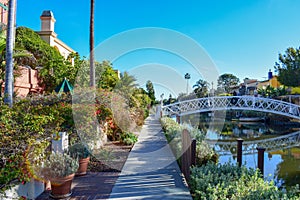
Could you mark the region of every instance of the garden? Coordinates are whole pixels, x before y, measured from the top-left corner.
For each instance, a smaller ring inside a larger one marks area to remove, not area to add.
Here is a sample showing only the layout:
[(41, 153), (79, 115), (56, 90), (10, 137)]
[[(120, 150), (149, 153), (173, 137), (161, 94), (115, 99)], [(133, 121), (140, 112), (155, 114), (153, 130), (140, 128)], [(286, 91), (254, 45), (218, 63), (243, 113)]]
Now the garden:
[[(144, 120), (148, 114), (147, 106), (141, 107), (136, 106), (128, 107), (116, 98), (121, 98), (121, 95), (116, 95), (112, 93), (98, 88), (95, 92), (96, 97), (94, 103), (87, 101), (82, 101), (81, 96), (77, 99), (73, 96), (69, 94), (58, 95), (54, 94), (24, 98), (22, 99), (16, 98), (12, 108), (0, 101), (0, 132), (1, 144), (0, 159), (0, 188), (2, 192), (17, 184), (24, 184), (33, 179), (46, 182), (54, 177), (64, 177), (71, 174), (78, 173), (82, 175), (87, 172), (78, 172), (79, 160), (88, 157), (93, 157), (94, 162), (112, 159), (109, 151), (103, 148), (107, 141), (117, 141), (122, 144), (132, 146), (137, 140), (137, 136), (134, 132), (142, 125)], [(68, 149), (62, 153), (52, 152), (51, 143), (56, 140), (61, 140), (60, 132), (65, 132), (68, 138)], [(127, 124), (123, 121), (119, 123), (120, 118), (127, 118), (131, 123)], [(87, 96), (87, 94), (81, 92), (81, 94)], [(114, 116), (115, 112), (120, 116)], [(133, 121), (135, 126), (131, 126)], [(56, 179), (50, 182), (56, 182)]]
[(187, 180), (193, 199), (253, 199), (299, 199), (300, 197), (298, 184), (290, 188), (278, 188), (273, 181), (265, 181), (258, 169), (247, 168), (244, 166), (239, 167), (238, 165), (232, 163), (218, 164), (218, 155), (205, 141), (205, 134), (200, 132), (199, 130), (189, 126), (186, 124), (180, 125), (171, 118), (164, 117), (160, 120), (167, 139), (174, 154), (178, 161), (179, 165), (181, 165), (180, 161), (181, 151), (181, 132), (186, 128), (190, 133), (192, 138), (196, 139), (196, 165), (190, 168), (191, 176), (190, 180)]

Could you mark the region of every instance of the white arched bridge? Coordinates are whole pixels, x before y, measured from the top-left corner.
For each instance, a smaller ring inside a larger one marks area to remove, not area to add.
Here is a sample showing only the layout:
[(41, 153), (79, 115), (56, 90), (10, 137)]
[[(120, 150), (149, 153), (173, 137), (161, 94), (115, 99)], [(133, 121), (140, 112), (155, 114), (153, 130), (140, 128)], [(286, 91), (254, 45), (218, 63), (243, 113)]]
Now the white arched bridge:
[(222, 110), (250, 110), (264, 112), (272, 113), (289, 117), (297, 119), (300, 119), (300, 106), (295, 104), (273, 99), (250, 96), (217, 96), (211, 97), (201, 98), (183, 101), (163, 106), (162, 107), (162, 116), (175, 116), (173, 115), (181, 116), (198, 113)]

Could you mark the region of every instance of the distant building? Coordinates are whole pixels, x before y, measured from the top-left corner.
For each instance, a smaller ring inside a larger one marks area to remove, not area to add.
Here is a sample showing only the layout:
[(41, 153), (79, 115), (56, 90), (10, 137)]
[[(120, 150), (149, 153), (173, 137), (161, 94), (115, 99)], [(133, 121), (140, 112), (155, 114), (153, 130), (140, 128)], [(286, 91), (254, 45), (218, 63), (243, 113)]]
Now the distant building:
[(268, 76), (268, 80), (260, 81), (257, 87), (258, 88), (264, 88), (264, 89), (268, 86), (270, 86), (274, 88), (278, 88), (282, 85), (281, 84), (278, 80), (278, 76), (277, 75), (273, 75), (272, 71), (270, 70), (269, 69)]

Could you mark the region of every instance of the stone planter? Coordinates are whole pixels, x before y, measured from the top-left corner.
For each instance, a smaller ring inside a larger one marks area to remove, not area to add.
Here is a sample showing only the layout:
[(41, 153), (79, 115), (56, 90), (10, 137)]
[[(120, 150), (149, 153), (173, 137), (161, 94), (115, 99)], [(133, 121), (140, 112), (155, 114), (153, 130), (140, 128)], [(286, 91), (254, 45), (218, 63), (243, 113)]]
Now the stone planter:
[(49, 194), (51, 198), (56, 199), (66, 199), (71, 196), (72, 192), (71, 188), (72, 182), (74, 178), (75, 174), (71, 174), (71, 175), (65, 177), (57, 178), (52, 178), (50, 179), (51, 185), (51, 193)]
[(79, 166), (77, 171), (75, 175), (78, 176), (82, 176), (86, 175), (87, 171), (88, 164), (90, 159), (90, 157), (85, 158), (79, 159)]

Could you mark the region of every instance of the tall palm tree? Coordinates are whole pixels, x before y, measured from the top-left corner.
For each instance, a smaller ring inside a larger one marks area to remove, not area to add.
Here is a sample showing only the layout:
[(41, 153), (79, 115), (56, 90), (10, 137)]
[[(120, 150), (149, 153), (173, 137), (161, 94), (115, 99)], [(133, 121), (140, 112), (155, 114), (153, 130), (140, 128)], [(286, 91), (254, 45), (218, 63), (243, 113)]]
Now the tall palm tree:
[(94, 54), (94, 6), (95, 0), (91, 0), (90, 3), (91, 4), (90, 7), (90, 85), (91, 87), (95, 87), (95, 71)]
[(13, 104), (13, 49), (15, 37), (14, 36), (15, 20), (15, 16), (16, 0), (11, 0), (9, 1), (8, 12), (8, 20), (7, 33), (6, 52), (6, 64), (5, 83), (4, 100), (11, 108)]

